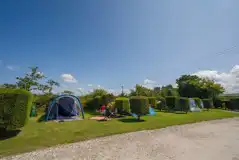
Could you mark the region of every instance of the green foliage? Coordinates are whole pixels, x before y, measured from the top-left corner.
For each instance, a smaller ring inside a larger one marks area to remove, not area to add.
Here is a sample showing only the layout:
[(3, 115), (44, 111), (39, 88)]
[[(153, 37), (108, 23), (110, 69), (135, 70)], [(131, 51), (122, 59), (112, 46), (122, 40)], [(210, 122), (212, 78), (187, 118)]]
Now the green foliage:
[(167, 109), (170, 111), (176, 110), (175, 109), (177, 105), (177, 97), (173, 96), (168, 96), (165, 98), (167, 107)]
[(151, 89), (144, 87), (141, 85), (138, 84), (136, 85), (134, 90), (131, 90), (130, 96), (145, 96), (149, 97), (154, 96), (154, 91)]
[(75, 93), (69, 90), (64, 90), (63, 92), (64, 94), (68, 94), (71, 95)]
[(149, 105), (148, 98), (144, 96), (133, 96), (135, 97), (131, 97), (130, 100), (130, 104), (131, 112), (137, 114), (138, 118), (139, 120), (140, 118), (140, 116), (147, 114), (149, 110)]
[(6, 83), (2, 85), (1, 88), (5, 88), (16, 89), (17, 87), (17, 85), (15, 84), (10, 84)]
[(34, 99), (33, 101), (36, 106), (36, 109), (37, 113), (44, 113), (49, 104), (49, 103), (54, 97), (54, 95), (52, 94), (46, 94), (42, 95), (36, 95), (35, 94)]
[(163, 86), (161, 89), (161, 95), (162, 97), (173, 96), (178, 96), (178, 92), (176, 88), (172, 88), (174, 87), (171, 85), (165, 85), (167, 86)]
[(149, 105), (151, 105), (151, 107), (156, 107), (156, 97), (148, 97)]
[(221, 98), (217, 97), (216, 96), (213, 100), (213, 104), (215, 108), (221, 108), (223, 104), (223, 102)]
[(212, 99), (202, 99), (204, 107), (205, 108), (209, 110), (211, 108), (213, 108), (213, 103)]
[(121, 114), (126, 114), (130, 113), (130, 108), (129, 99), (125, 97), (120, 97), (116, 98), (115, 102), (114, 106), (115, 104), (115, 108), (117, 108), (118, 113)]
[(0, 88), (0, 128), (9, 129), (15, 129), (23, 127), (26, 123), (28, 119), (30, 114), (33, 97), (31, 93), (23, 90), (17, 89), (8, 89)]
[(100, 105), (106, 105), (114, 100), (115, 97), (111, 94), (107, 94), (102, 96), (89, 97), (85, 100), (84, 104), (87, 109), (92, 110), (99, 109), (100, 107)]
[(161, 97), (157, 97), (156, 99), (158, 99), (156, 100), (160, 102), (157, 102), (157, 104), (156, 108), (160, 110), (166, 110), (167, 109), (166, 105), (166, 101), (165, 98)]
[(102, 89), (95, 89), (95, 90), (88, 95), (88, 96), (93, 98), (97, 96), (103, 96), (108, 94), (108, 92), (106, 90)]
[(218, 84), (211, 80), (205, 78), (201, 78), (195, 75), (183, 75), (178, 79), (176, 80), (177, 86), (178, 84), (178, 89), (180, 96), (185, 97), (191, 97), (208, 98), (212, 98), (224, 92), (224, 88), (219, 84)]
[(231, 99), (230, 100), (230, 108), (228, 109), (235, 110), (239, 110), (239, 98), (233, 98)]
[(196, 105), (198, 106), (196, 107), (202, 108), (201, 103), (201, 99), (199, 98), (193, 98), (193, 100), (194, 100)]
[(189, 110), (190, 109), (189, 100), (188, 98), (180, 97), (178, 98), (177, 99), (177, 105), (176, 109), (179, 111), (183, 111), (187, 113)]

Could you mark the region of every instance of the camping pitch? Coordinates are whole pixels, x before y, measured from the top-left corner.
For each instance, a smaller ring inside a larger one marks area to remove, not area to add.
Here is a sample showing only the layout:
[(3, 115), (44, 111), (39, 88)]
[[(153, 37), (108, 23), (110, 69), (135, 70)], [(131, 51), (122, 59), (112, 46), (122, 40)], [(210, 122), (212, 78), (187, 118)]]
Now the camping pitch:
[(84, 114), (83, 109), (80, 102), (79, 98), (75, 96), (71, 95), (62, 95), (54, 98), (52, 102), (50, 104), (46, 112), (46, 121), (51, 120), (66, 121), (75, 120), (79, 119), (79, 115), (81, 114), (81, 116), (84, 120)]

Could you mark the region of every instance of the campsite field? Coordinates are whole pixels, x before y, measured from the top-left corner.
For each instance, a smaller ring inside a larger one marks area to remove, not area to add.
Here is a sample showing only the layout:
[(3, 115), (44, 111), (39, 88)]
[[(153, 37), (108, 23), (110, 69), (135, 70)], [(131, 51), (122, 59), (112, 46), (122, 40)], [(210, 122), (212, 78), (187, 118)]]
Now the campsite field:
[(86, 119), (81, 121), (76, 121), (59, 123), (53, 122), (38, 122), (39, 117), (31, 118), (29, 122), (22, 130), (18, 135), (7, 139), (0, 139), (0, 157), (25, 152), (31, 151), (60, 144), (68, 143), (85, 140), (102, 136), (142, 130), (156, 129), (165, 127), (173, 125), (184, 124), (216, 119), (235, 117), (239, 117), (239, 113), (229, 112), (224, 111), (220, 110), (213, 109), (209, 111), (181, 114), (157, 112), (157, 115), (153, 116), (146, 116), (141, 118), (146, 121), (140, 122), (136, 122), (134, 118), (130, 117), (126, 117), (119, 119), (113, 119), (110, 121), (103, 122), (99, 122), (92, 120), (87, 119), (95, 114), (93, 113), (86, 113)]

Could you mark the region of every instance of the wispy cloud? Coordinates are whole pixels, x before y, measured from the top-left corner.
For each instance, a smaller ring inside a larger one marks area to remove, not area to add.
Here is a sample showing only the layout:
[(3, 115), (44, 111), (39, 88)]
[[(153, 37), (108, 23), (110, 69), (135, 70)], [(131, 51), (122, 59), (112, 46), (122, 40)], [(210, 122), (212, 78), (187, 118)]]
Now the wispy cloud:
[(88, 84), (88, 87), (92, 87), (93, 85), (92, 84)]
[(19, 69), (20, 67), (19, 66), (7, 65), (6, 68), (12, 71), (20, 70)]
[(70, 74), (62, 74), (61, 77), (65, 82), (72, 83), (77, 83), (78, 81)]

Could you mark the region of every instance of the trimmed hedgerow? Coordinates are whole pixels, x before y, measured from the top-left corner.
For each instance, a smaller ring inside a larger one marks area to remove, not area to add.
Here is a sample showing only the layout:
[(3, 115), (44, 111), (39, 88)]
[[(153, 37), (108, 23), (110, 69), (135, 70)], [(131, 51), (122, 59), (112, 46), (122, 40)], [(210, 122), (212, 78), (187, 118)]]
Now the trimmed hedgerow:
[(156, 97), (148, 97), (149, 105), (151, 105), (151, 107), (156, 107)]
[(228, 109), (235, 110), (239, 110), (239, 98), (233, 98), (231, 99), (230, 100), (230, 108)]
[(178, 107), (176, 107), (178, 111), (183, 111), (187, 113), (189, 110), (190, 109), (189, 100), (188, 98), (180, 97), (178, 98), (177, 99), (177, 103)]
[(125, 97), (119, 97), (117, 98), (116, 98), (114, 106), (116, 107), (114, 108), (117, 108), (118, 113), (121, 114), (126, 114), (130, 113), (130, 108), (129, 99)]
[(213, 108), (213, 103), (212, 99), (202, 99), (204, 107), (204, 108), (210, 110), (208, 109)]
[(201, 99), (199, 98), (193, 98), (193, 100), (194, 100), (196, 105), (198, 106), (196, 107), (202, 108), (201, 103)]
[(157, 102), (156, 108), (160, 110), (160, 111), (163, 110), (167, 110), (166, 103), (166, 102), (165, 98), (161, 97), (157, 97), (157, 101), (161, 101), (159, 102)]
[(149, 105), (148, 98), (143, 96), (133, 96), (135, 97), (131, 97), (130, 100), (130, 104), (131, 112), (137, 115), (138, 117), (139, 120), (141, 116), (147, 114), (149, 111)]
[(0, 88), (0, 128), (9, 130), (10, 129), (17, 129), (23, 127), (26, 123), (29, 118), (30, 114), (33, 97), (31, 93), (27, 91), (18, 89), (12, 89)]
[(177, 97), (173, 96), (168, 96), (164, 99), (166, 100), (167, 109), (170, 111), (174, 111), (177, 105)]

